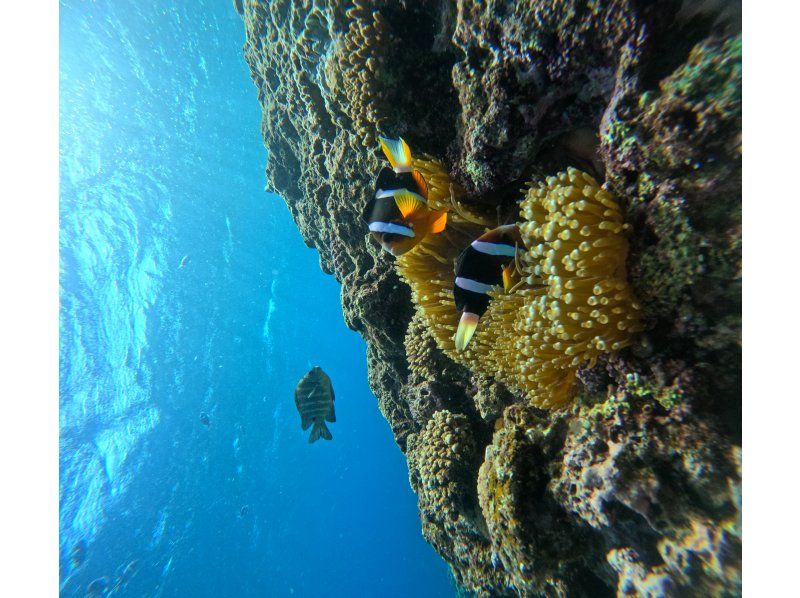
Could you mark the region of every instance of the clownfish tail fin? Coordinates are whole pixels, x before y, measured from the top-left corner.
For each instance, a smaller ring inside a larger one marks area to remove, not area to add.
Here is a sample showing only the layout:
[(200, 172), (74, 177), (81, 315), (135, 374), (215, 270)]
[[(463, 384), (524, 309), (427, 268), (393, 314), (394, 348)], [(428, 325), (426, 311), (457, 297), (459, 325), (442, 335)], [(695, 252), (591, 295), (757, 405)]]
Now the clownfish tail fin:
[(476, 330), (480, 317), (476, 314), (464, 311), (460, 320), (454, 340), (456, 351), (461, 352), (465, 350)]
[(406, 142), (401, 138), (395, 140), (383, 137), (379, 137), (380, 146), (395, 172), (410, 172), (412, 169), (412, 159), (410, 149)]

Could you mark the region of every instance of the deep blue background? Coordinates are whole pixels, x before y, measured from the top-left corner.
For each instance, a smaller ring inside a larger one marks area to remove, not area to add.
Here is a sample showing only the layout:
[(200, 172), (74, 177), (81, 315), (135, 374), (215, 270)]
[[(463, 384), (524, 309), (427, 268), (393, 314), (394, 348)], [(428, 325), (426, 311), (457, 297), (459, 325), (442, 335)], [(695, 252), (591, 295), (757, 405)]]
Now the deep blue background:
[[(158, 2), (62, 0), (60, 35), (61, 219), (60, 406), (60, 530), (62, 595), (82, 596), (91, 580), (106, 575), (113, 586), (117, 570), (136, 559), (136, 572), (114, 595), (147, 596), (447, 596), (454, 593), (446, 566), (423, 540), (403, 458), (366, 384), (365, 343), (343, 325), (337, 283), (319, 270), (317, 253), (305, 247), (280, 198), (264, 192), (263, 167), (267, 156), (259, 134), (260, 110), (242, 53), (243, 25), (227, 0)], [(336, 392), (338, 422), (330, 426), (335, 440), (309, 445), (293, 403), (293, 387), (312, 365), (320, 365), (331, 376)], [(87, 549), (77, 569), (68, 553), (81, 542)], [(202, 410), (211, 415), (208, 429), (198, 421)]]

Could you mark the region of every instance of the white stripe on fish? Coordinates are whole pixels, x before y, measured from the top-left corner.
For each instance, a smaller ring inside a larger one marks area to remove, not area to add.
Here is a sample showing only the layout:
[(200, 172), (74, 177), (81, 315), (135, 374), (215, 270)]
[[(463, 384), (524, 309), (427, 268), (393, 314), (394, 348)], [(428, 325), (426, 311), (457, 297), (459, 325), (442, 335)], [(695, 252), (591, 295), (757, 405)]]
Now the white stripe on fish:
[(408, 227), (393, 223), (379, 222), (373, 222), (369, 224), (369, 229), (371, 232), (386, 233), (391, 233), (413, 238), (415, 235), (414, 231)]
[(496, 256), (505, 256), (514, 257), (516, 253), (516, 248), (505, 244), (500, 244), (487, 242), (476, 240), (471, 243), (471, 246), (477, 251), (484, 254)]
[(488, 294), (495, 286), (486, 284), (466, 278), (460, 277), (456, 277), (455, 284), (462, 289), (482, 294)]

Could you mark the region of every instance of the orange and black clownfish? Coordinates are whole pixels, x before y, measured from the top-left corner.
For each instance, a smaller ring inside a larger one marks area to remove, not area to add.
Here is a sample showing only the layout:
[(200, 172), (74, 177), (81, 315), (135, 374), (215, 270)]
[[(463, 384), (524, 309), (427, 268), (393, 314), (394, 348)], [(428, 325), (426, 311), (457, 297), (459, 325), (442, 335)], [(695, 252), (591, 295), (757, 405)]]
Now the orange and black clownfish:
[(403, 139), (393, 140), (381, 137), (380, 144), (391, 165), (383, 169), (378, 177), (374, 194), (362, 213), (362, 217), (367, 223), (371, 233), (383, 248), (395, 256), (400, 256), (414, 247), (429, 233), (438, 233), (444, 230), (447, 218), (447, 212), (430, 209), (427, 202), (428, 196), (427, 186), (420, 172), (413, 168), (410, 149)]
[(517, 248), (523, 246), (521, 236), (517, 225), (505, 225), (486, 232), (467, 247), (457, 259), (455, 267), (456, 275), (454, 286), (454, 298), (457, 309), (463, 312), (454, 338), (457, 352), (463, 351), (471, 339), (477, 327), (480, 317), (486, 312), (491, 299), (488, 293), (501, 283), (507, 291), (515, 283), (515, 259)]

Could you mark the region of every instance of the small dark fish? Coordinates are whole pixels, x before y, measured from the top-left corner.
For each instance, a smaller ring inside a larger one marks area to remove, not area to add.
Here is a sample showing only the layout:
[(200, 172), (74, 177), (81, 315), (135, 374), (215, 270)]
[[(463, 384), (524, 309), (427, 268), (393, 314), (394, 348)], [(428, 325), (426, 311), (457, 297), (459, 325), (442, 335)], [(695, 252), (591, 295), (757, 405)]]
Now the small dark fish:
[(204, 425), (207, 427), (210, 427), (210, 416), (205, 412), (201, 412), (199, 417), (199, 421)]
[(87, 547), (85, 540), (79, 540), (72, 548), (69, 555), (70, 562), (73, 569), (77, 569), (85, 562)]
[(104, 576), (94, 580), (87, 586), (85, 598), (99, 598), (105, 596), (109, 588), (109, 578)]
[(181, 269), (185, 268), (188, 263), (190, 259), (190, 254), (185, 254), (187, 255), (184, 255), (180, 262), (179, 269)]
[(304, 431), (313, 424), (309, 442), (313, 443), (321, 437), (329, 441), (333, 437), (324, 422), (336, 422), (334, 407), (335, 397), (330, 379), (319, 366), (315, 366), (298, 383), (295, 390), (295, 401), (297, 409), (301, 416), (301, 426)]
[(240, 512), (240, 517), (245, 517), (249, 512), (249, 506), (247, 505), (245, 505), (241, 507)]
[(455, 266), (454, 299), (456, 307), (462, 314), (455, 337), (456, 351), (463, 351), (471, 339), (476, 329), (480, 318), (486, 311), (490, 302), (489, 291), (502, 284), (507, 291), (514, 285), (516, 275), (515, 260), (517, 248), (522, 246), (521, 236), (517, 225), (505, 225), (488, 231), (470, 244), (457, 259)]
[(113, 587), (113, 591), (118, 591), (124, 589), (132, 578), (135, 576), (138, 571), (138, 566), (139, 562), (138, 559), (134, 559), (125, 566), (121, 565), (117, 568), (116, 575), (116, 579)]

